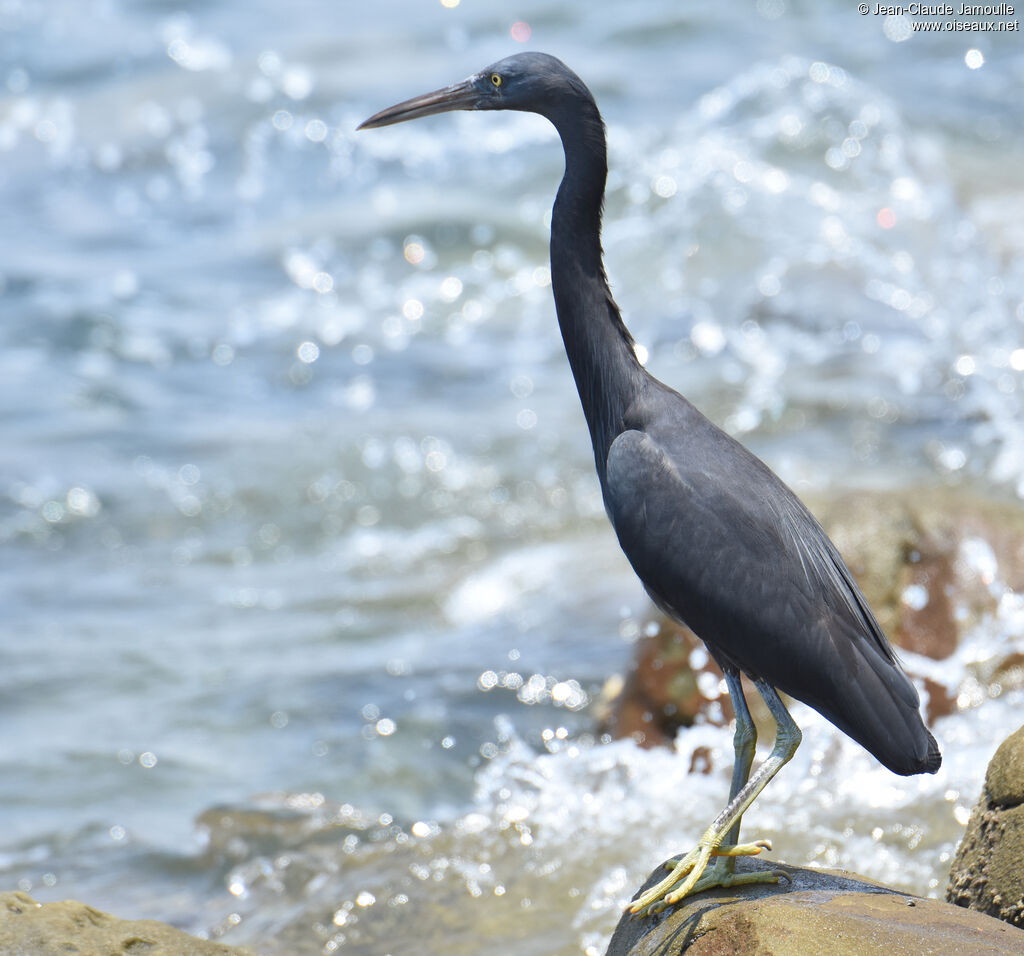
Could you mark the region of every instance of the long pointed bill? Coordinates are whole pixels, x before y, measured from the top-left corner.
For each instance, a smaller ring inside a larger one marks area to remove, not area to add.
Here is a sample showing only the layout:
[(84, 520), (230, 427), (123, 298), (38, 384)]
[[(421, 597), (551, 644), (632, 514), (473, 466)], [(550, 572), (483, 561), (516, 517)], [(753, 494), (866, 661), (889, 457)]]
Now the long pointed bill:
[(449, 111), (474, 109), (481, 98), (473, 77), (448, 87), (415, 97), (379, 112), (359, 125), (356, 129), (374, 128), (390, 125), (425, 116)]

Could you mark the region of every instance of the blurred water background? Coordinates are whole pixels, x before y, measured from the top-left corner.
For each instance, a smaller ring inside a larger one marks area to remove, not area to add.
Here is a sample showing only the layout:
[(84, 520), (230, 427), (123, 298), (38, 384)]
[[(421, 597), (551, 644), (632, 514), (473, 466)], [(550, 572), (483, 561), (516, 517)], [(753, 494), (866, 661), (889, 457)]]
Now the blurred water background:
[[(550, 298), (546, 228), (563, 160), (553, 131), (537, 116), (461, 114), (355, 135), (356, 124), (383, 106), (453, 81), (521, 48), (558, 54), (592, 86), (609, 125), (611, 167), (604, 242), (614, 290), (652, 369), (752, 447), (801, 492), (951, 483), (1016, 500), (1024, 493), (1024, 126), (1020, 107), (1024, 62), (1019, 34), (915, 34), (905, 17), (859, 16), (852, 1), (706, 4), (377, 0), (373, 3), (5, 0), (0, 5), (0, 591), (0, 876), (41, 900), (75, 897), (123, 916), (155, 917), (271, 953), (480, 953), (484, 940), (514, 954), (600, 953), (622, 904), (659, 859), (696, 839), (725, 796), (732, 754), (729, 729), (702, 726), (680, 735), (677, 755), (600, 739), (594, 701), (607, 675), (623, 669), (652, 612), (608, 529)], [(897, 779), (801, 706), (806, 745), (751, 813), (747, 831), (774, 837), (781, 859), (844, 866), (936, 896), (992, 749), (1020, 721), (1021, 692), (967, 694), (935, 728), (946, 758), (936, 778)], [(976, 661), (1024, 641), (1021, 600), (1003, 592), (999, 612), (948, 665), (954, 686)], [(710, 748), (714, 773), (687, 775), (695, 748)]]

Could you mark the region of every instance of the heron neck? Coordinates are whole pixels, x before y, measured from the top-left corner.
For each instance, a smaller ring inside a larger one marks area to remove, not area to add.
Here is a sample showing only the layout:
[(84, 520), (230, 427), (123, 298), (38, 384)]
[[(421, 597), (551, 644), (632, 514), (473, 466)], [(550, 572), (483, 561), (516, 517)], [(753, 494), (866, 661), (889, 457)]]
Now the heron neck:
[(592, 438), (599, 475), (603, 482), (608, 446), (623, 429), (623, 420), (645, 373), (637, 360), (631, 336), (612, 297), (604, 269), (601, 242), (601, 219), (607, 169), (606, 148), (603, 124), (593, 101), (583, 104), (555, 123), (565, 150), (566, 169), (553, 207), (550, 250), (553, 293), (562, 337)]

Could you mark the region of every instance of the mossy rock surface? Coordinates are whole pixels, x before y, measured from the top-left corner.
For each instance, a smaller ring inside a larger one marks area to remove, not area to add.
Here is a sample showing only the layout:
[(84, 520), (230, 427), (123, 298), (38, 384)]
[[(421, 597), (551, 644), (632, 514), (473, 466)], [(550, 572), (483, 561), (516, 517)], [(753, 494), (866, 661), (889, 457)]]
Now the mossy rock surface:
[(0, 894), (0, 952), (6, 956), (256, 956), (252, 951), (194, 937), (166, 924), (153, 920), (123, 920), (79, 902), (70, 900), (40, 904), (23, 892)]
[(1016, 926), (1024, 927), (1024, 726), (1003, 742), (990, 762), (981, 796), (972, 813), (952, 866), (947, 891), (947, 901), (996, 917)]
[[(666, 913), (640, 920), (625, 914), (609, 945), (606, 956), (722, 956), (736, 954), (764, 956), (925, 956), (1007, 956), (1024, 953), (1024, 931), (988, 917), (945, 903), (905, 894), (848, 873), (800, 868), (754, 860), (739, 860), (738, 869), (782, 869), (791, 876), (791, 883), (753, 885), (731, 890), (711, 891), (686, 900)], [(651, 886), (665, 872), (660, 867), (643, 887)]]

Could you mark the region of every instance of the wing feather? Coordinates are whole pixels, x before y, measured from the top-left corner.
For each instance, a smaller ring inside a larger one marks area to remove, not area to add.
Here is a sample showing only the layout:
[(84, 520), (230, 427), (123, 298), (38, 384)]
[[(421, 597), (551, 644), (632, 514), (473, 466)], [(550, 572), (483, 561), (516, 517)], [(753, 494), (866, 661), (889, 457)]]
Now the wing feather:
[(658, 606), (696, 631), (720, 661), (766, 681), (815, 708), (896, 772), (909, 773), (937, 767), (937, 748), (918, 715), (919, 698), (840, 555), (806, 507), (762, 462), (704, 419), (686, 422), (691, 428), (633, 428), (620, 433), (609, 446), (602, 483), (606, 508), (626, 555)]

